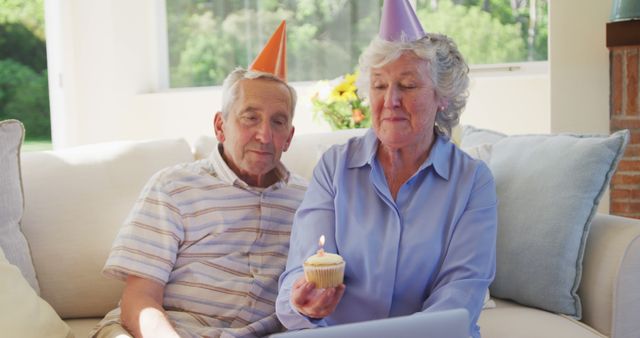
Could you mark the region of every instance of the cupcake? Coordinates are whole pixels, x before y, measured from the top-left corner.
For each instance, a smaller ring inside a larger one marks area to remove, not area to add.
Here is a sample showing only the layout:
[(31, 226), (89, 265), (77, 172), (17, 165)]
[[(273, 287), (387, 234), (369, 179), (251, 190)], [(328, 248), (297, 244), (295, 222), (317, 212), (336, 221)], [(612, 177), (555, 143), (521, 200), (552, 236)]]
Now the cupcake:
[(327, 253), (321, 248), (317, 253), (307, 258), (303, 265), (304, 272), (306, 280), (315, 284), (316, 288), (330, 288), (338, 286), (343, 283), (343, 279), (345, 266), (345, 262), (341, 256), (336, 254)]

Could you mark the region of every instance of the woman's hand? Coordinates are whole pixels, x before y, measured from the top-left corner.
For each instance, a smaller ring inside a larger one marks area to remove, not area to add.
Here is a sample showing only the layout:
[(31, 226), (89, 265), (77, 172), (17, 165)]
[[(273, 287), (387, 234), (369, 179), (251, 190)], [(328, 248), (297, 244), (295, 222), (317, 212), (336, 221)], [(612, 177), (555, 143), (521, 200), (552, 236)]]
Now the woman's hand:
[(291, 293), (292, 303), (300, 313), (315, 319), (323, 318), (331, 314), (335, 309), (343, 296), (345, 289), (345, 285), (342, 284), (334, 288), (320, 289), (316, 289), (314, 284), (310, 282), (307, 282), (304, 276), (302, 276), (295, 282)]

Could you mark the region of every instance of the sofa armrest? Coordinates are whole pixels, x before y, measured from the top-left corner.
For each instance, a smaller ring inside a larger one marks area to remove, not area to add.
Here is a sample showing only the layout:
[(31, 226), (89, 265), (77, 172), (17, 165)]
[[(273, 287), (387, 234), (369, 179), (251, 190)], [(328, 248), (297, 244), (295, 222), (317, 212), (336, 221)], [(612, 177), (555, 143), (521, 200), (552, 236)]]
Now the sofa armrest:
[(583, 316), (582, 321), (602, 333), (613, 338), (627, 338), (636, 337), (640, 329), (640, 320), (636, 317), (640, 310), (640, 220), (604, 214), (597, 214), (594, 218), (587, 240), (583, 263), (583, 274), (578, 292), (581, 298), (583, 306)]

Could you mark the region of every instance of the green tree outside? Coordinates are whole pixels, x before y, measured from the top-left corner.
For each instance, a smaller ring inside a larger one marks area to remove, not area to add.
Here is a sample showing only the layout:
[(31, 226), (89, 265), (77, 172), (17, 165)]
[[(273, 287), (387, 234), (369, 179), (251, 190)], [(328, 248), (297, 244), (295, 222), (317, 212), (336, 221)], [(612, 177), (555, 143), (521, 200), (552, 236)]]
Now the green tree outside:
[(27, 140), (51, 141), (51, 131), (48, 88), (48, 80), (46, 60), (46, 46), (44, 36), (44, 9), (43, 0), (0, 0), (0, 120), (7, 119), (19, 119), (25, 126)]
[[(293, 81), (313, 81), (336, 78), (355, 69), (360, 54), (377, 32), (382, 1), (358, 0), (243, 1), (187, 0), (167, 0), (171, 87), (204, 86), (220, 84), (228, 72), (238, 65), (247, 66), (281, 20), (287, 19), (289, 79)], [(453, 37), (470, 64), (483, 64), (547, 60), (547, 16), (548, 0), (417, 0), (417, 13), (427, 31), (440, 32)]]
[(456, 5), (448, 0), (441, 0), (436, 11), (426, 6), (417, 11), (417, 15), (428, 31), (442, 32), (454, 39), (461, 52), (465, 57), (468, 64), (485, 64), (515, 62), (525, 60), (527, 51), (521, 35), (520, 25), (516, 23), (509, 23), (503, 24), (500, 20), (477, 6), (468, 6)]
[[(247, 66), (252, 61), (281, 20), (287, 20), (288, 75), (290, 81), (303, 81), (333, 78), (353, 70), (359, 55), (376, 31), (381, 1), (360, 0), (346, 1), (301, 0), (275, 1), (246, 1), (172, 0), (167, 3), (171, 87), (216, 85), (221, 83), (225, 76), (236, 66)], [(345, 34), (351, 38), (344, 39)]]

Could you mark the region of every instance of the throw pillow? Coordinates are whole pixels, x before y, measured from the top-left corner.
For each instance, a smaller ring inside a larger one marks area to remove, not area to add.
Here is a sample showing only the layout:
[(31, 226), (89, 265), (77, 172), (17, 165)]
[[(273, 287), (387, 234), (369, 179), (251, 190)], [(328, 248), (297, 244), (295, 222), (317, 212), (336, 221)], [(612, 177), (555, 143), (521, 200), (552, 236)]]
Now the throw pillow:
[(498, 141), (507, 136), (507, 135), (496, 131), (485, 129), (478, 128), (468, 125), (462, 126), (460, 145), (463, 148), (478, 146), (484, 144), (493, 144)]
[(27, 241), (21, 230), (20, 225), (24, 207), (20, 167), (20, 150), (23, 139), (24, 129), (21, 123), (15, 120), (0, 121), (0, 247), (4, 252), (9, 262), (17, 266), (25, 278), (38, 294), (39, 288)]
[(0, 308), (2, 312), (2, 316), (0, 316), (0, 326), (3, 337), (19, 337), (23, 338), (48, 337), (73, 337), (70, 328), (63, 322), (50, 305), (40, 298), (26, 281), (17, 267), (9, 263), (6, 259), (4, 253), (0, 249), (0, 291)]
[(482, 144), (480, 145), (462, 148), (462, 150), (472, 157), (472, 158), (480, 160), (488, 164), (491, 158), (492, 146), (491, 144)]
[[(462, 148), (462, 150), (475, 159), (480, 160), (488, 164), (490, 160), (492, 148), (492, 144), (481, 144), (481, 145)], [(483, 309), (489, 309), (497, 307), (495, 303), (490, 297), (490, 293), (488, 289), (485, 294), (485, 297), (483, 305)]]
[(579, 318), (581, 317), (581, 303), (577, 294), (582, 272), (582, 262), (588, 230), (599, 201), (609, 182), (623, 153), (629, 137), (629, 132), (624, 129), (609, 136), (593, 135), (523, 135), (502, 137), (493, 144), (489, 166), (495, 178), (499, 203), (498, 215), (497, 262), (496, 277), (490, 288), (492, 296), (514, 300), (519, 303)]

